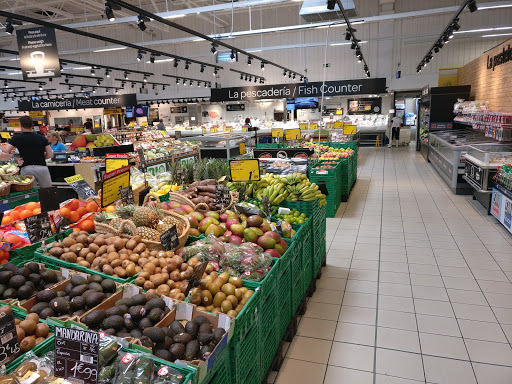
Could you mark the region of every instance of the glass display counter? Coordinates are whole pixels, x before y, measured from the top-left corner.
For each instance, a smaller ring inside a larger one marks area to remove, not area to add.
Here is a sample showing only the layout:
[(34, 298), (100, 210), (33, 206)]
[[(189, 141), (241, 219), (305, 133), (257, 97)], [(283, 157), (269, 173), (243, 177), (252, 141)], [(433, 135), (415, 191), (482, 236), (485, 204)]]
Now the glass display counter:
[(224, 158), (229, 159), (241, 155), (241, 151), (240, 144), (248, 145), (247, 144), (248, 137), (242, 135), (229, 133), (225, 133), (221, 134), (213, 134), (191, 137), (189, 140), (198, 142), (201, 153), (201, 158)]

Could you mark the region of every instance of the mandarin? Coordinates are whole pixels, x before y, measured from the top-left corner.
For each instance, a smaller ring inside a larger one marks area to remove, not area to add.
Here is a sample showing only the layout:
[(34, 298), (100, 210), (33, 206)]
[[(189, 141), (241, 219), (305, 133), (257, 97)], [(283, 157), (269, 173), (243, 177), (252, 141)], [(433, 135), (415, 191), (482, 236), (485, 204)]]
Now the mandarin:
[(69, 217), (69, 219), (73, 222), (77, 222), (80, 218), (80, 216), (78, 212), (76, 211), (71, 211)]
[(59, 212), (61, 216), (65, 218), (69, 218), (70, 213), (71, 213), (69, 209), (66, 207), (62, 207), (64, 208), (60, 208)]
[(33, 212), (33, 215), (37, 215), (37, 214), (41, 213), (41, 208), (37, 207), (39, 208), (35, 208), (32, 212)]
[(11, 217), (11, 222), (14, 221), (16, 221), (20, 219), (20, 214), (19, 212), (14, 210), (9, 213), (10, 219)]
[(86, 208), (88, 212), (97, 212), (98, 210), (98, 206), (97, 204), (93, 202), (89, 202), (88, 204), (87, 202)]
[(39, 208), (39, 205), (35, 202), (30, 202), (26, 204), (25, 208), (26, 210), (35, 211), (33, 210)]
[(80, 228), (84, 231), (91, 232), (95, 230), (95, 226), (93, 221), (91, 220), (85, 220), (80, 223)]
[(81, 217), (87, 213), (88, 213), (88, 210), (83, 206), (82, 206), (80, 207), (75, 211), (79, 214), (80, 218)]
[(79, 207), (80, 205), (79, 200), (75, 199), (72, 200), (72, 201), (67, 204), (66, 205), (67, 209), (68, 207), (70, 211), (76, 211)]
[(27, 210), (23, 210), (20, 214), (20, 219), (24, 219), (28, 217), (33, 216), (33, 212), (31, 210), (25, 209)]

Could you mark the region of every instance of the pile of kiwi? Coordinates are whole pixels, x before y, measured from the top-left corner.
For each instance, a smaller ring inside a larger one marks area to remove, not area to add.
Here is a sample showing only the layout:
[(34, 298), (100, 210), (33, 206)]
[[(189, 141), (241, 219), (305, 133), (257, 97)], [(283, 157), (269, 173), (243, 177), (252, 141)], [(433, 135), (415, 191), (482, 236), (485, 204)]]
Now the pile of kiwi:
[(90, 275), (86, 277), (79, 274), (71, 276), (69, 285), (68, 283), (62, 292), (51, 288), (38, 292), (35, 297), (36, 302), (30, 310), (30, 313), (34, 313), (43, 319), (50, 317), (61, 317), (82, 316), (89, 310), (97, 306), (109, 297), (116, 292), (117, 287), (115, 282), (110, 279), (104, 279), (98, 275)]
[(106, 310), (100, 309), (96, 309), (85, 316), (81, 321), (91, 330), (101, 330), (110, 335), (114, 335), (120, 337), (128, 337), (141, 338), (145, 329), (152, 327), (158, 323), (170, 310), (163, 299), (158, 298), (156, 294), (148, 293), (142, 293), (129, 297), (123, 298), (117, 301), (114, 306)]
[(15, 299), (22, 301), (28, 299), (38, 292), (51, 287), (66, 278), (58, 275), (54, 270), (47, 269), (39, 264), (34, 262), (30, 262), (23, 267), (19, 267), (14, 264), (10, 263), (3, 264), (0, 269), (0, 299), (6, 300)]

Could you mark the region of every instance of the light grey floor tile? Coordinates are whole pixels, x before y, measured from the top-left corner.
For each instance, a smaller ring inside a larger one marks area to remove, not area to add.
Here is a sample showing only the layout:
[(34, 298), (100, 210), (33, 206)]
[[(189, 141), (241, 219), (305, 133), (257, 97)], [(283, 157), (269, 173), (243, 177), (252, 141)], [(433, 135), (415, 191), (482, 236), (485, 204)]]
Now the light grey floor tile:
[(376, 372), (385, 375), (395, 376), (401, 378), (417, 380), (421, 381), (424, 380), (423, 365), (421, 355), (406, 352), (396, 351), (379, 348), (377, 348), (376, 361)]
[(375, 325), (368, 325), (352, 323), (338, 322), (334, 339), (335, 341), (349, 343), (371, 346), (375, 345)]
[(471, 360), (477, 362), (501, 365), (512, 366), (512, 349), (509, 344), (499, 343), (477, 340), (465, 339), (466, 346)]
[(418, 335), (417, 331), (408, 331), (400, 329), (394, 329), (390, 328), (378, 327), (377, 332), (377, 347), (385, 348), (409, 352), (420, 353), (420, 347)]
[(462, 360), (469, 360), (468, 354), (462, 338), (426, 333), (420, 333), (419, 336), (421, 344), (422, 353), (426, 355), (431, 355), (433, 356), (450, 358)]
[(452, 359), (442, 358), (430, 356), (423, 356), (423, 360), (425, 371), (426, 379), (428, 383), (451, 384), (455, 383), (476, 384), (475, 374), (474, 373), (470, 362), (466, 361), (460, 361)]
[(330, 354), (329, 361), (329, 365), (334, 365), (340, 367), (365, 371), (373, 372), (373, 365), (374, 347), (338, 342), (334, 342)]

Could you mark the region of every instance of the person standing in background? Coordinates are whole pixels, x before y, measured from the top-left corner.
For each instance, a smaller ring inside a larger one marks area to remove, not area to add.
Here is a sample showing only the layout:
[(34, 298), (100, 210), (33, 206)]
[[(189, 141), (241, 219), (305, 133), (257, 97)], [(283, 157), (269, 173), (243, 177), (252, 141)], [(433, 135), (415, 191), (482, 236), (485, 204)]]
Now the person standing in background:
[(53, 152), (49, 142), (46, 137), (35, 133), (33, 128), (34, 126), (32, 119), (28, 116), (21, 116), (20, 121), (22, 129), (22, 133), (14, 136), (9, 140), (7, 146), (0, 148), (4, 153), (9, 154), (15, 148), (17, 148), (21, 158), (18, 162), (21, 166), (20, 175), (29, 175), (34, 176), (40, 188), (48, 188), (52, 186), (51, 176), (45, 160), (53, 158)]
[(388, 145), (388, 147), (392, 147), (392, 143), (395, 139), (396, 141), (396, 147), (398, 147), (399, 143), (400, 129), (403, 124), (403, 119), (395, 115), (391, 120), (391, 136), (390, 141)]
[(91, 118), (87, 118), (85, 123), (84, 124), (84, 134), (92, 134), (93, 132), (92, 128), (93, 128), (92, 120)]
[(61, 138), (59, 133), (55, 131), (50, 131), (46, 136), (50, 144), (51, 148), (54, 153), (59, 152), (65, 152), (66, 150), (66, 146), (61, 142)]
[(165, 126), (163, 122), (163, 119), (160, 119), (159, 122), (156, 127), (157, 130), (165, 130)]
[(245, 125), (246, 125), (250, 127), (252, 127), (251, 122), (251, 120), (248, 116), (245, 120)]

